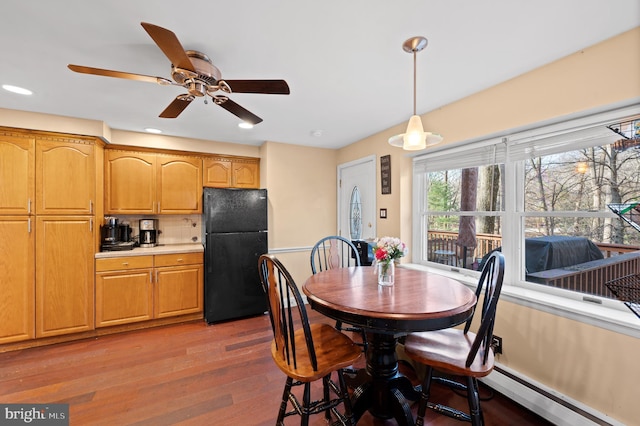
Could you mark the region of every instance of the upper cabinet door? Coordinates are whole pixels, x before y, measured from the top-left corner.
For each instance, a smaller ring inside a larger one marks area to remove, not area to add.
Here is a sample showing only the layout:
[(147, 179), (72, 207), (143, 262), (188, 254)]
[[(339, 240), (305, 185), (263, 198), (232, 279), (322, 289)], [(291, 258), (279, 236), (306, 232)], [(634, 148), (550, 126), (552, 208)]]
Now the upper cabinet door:
[(260, 188), (259, 166), (257, 162), (239, 161), (233, 161), (233, 171), (232, 186), (238, 188)]
[(35, 176), (34, 168), (35, 160), (35, 138), (31, 136), (22, 137), (22, 136), (0, 133), (0, 215), (9, 214), (34, 214)]
[(96, 187), (96, 176), (94, 150), (93, 144), (78, 142), (65, 143), (61, 141), (36, 140), (36, 214), (69, 214), (92, 215), (94, 210)]
[(156, 169), (155, 165), (156, 155), (143, 153), (111, 150), (105, 150), (105, 212), (113, 214), (157, 214), (156, 203)]
[(205, 158), (203, 162), (204, 174), (203, 186), (208, 187), (219, 187), (224, 188), (231, 187), (232, 163), (230, 159), (216, 158)]
[(158, 212), (164, 214), (185, 214), (202, 213), (202, 159), (198, 157), (158, 155), (157, 160), (157, 190)]

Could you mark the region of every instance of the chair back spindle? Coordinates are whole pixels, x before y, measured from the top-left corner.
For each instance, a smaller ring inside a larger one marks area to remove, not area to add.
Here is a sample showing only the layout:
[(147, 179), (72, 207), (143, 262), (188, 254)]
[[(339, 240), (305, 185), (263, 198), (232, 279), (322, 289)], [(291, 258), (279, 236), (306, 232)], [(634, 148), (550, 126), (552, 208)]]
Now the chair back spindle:
[(289, 273), (277, 258), (265, 256), (261, 263), (261, 280), (265, 293), (268, 297), (268, 308), (274, 334), (274, 338), (277, 349), (283, 360), (297, 369), (297, 360), (298, 352), (296, 346), (295, 336), (296, 326), (302, 327), (304, 333), (306, 346), (306, 352), (313, 369), (317, 371), (317, 359), (313, 343), (313, 337), (310, 330), (307, 312), (302, 298), (296, 285)]
[(357, 249), (353, 243), (344, 237), (338, 236), (329, 236), (323, 238), (316, 243), (312, 249), (310, 260), (313, 274), (324, 270), (352, 266), (361, 266), (361, 261)]
[[(504, 256), (499, 252), (494, 252), (488, 259), (483, 268), (476, 290), (476, 296), (478, 299), (484, 288), (484, 295), (481, 313), (481, 322), (476, 334), (476, 337), (472, 345), (465, 364), (468, 367), (472, 364), (479, 350), (482, 350), (482, 359), (483, 365), (487, 361), (489, 354), (489, 350), (493, 336), (493, 331), (498, 302), (501, 291), (504, 275)], [(468, 319), (465, 325), (464, 332), (466, 334), (470, 327), (473, 317)]]

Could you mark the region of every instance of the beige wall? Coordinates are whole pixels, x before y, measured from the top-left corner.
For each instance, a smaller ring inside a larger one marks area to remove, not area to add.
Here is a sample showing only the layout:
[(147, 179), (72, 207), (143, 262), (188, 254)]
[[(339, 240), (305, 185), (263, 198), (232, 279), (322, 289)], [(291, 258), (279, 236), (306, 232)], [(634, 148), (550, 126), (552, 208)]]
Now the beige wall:
[(267, 141), (262, 147), (261, 154), (261, 182), (269, 190), (269, 247), (285, 265), (298, 285), (302, 285), (311, 272), (309, 259), (311, 246), (322, 237), (337, 234), (337, 193), (336, 150), (304, 147)]
[[(640, 97), (640, 26), (619, 36), (588, 48), (555, 62), (422, 116), (426, 129), (443, 134), (446, 143), (453, 143), (580, 112)], [(640, 343), (637, 339), (508, 302), (501, 302), (495, 332), (504, 340), (504, 354), (498, 358), (499, 362), (531, 378), (626, 424), (637, 424), (637, 381), (640, 377), (638, 358)], [(383, 224), (378, 218), (378, 229), (408, 240), (411, 234), (410, 163), (400, 149), (388, 147), (387, 138), (403, 131), (404, 124), (358, 142), (339, 151), (338, 163), (347, 162), (373, 152), (378, 156), (392, 153), (392, 196), (381, 195), (378, 182), (377, 206), (388, 208), (389, 223)]]

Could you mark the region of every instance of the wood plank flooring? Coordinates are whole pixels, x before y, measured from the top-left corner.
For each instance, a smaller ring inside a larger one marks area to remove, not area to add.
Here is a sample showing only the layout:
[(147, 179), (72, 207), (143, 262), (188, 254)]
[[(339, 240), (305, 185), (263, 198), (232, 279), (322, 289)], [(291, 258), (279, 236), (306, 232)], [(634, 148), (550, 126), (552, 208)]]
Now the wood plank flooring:
[[(70, 407), (70, 424), (75, 426), (96, 425), (118, 426), (123, 425), (274, 425), (286, 377), (271, 360), (269, 347), (272, 335), (267, 315), (209, 326), (200, 321), (95, 338), (0, 354), (0, 403), (68, 403)], [(499, 394), (482, 402), (486, 425), (546, 425), (550, 424)], [(433, 399), (466, 410), (466, 399), (434, 384)], [(428, 411), (426, 425), (460, 424), (453, 420)], [(374, 419), (366, 412), (358, 425), (395, 425), (395, 421)], [(332, 322), (309, 310), (312, 322), (325, 321)], [(325, 425), (324, 418), (320, 415), (312, 419), (311, 425)], [(287, 425), (299, 424), (299, 418), (291, 417), (286, 420)], [(404, 366), (403, 371), (409, 378), (416, 379), (412, 371)]]

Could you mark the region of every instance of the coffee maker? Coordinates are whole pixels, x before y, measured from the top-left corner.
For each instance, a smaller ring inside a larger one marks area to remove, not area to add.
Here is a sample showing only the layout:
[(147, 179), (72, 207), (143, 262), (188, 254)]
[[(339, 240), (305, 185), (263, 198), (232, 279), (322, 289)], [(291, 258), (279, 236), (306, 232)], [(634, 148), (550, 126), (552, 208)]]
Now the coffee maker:
[(157, 245), (158, 225), (158, 219), (139, 219), (139, 246), (145, 248), (154, 247)]
[(119, 240), (119, 232), (118, 219), (114, 217), (105, 217), (105, 224), (101, 226), (101, 246), (107, 246), (116, 244)]
[(135, 244), (131, 239), (131, 229), (128, 223), (118, 223), (118, 219), (114, 217), (105, 217), (105, 224), (101, 226), (101, 242), (100, 251), (108, 251), (131, 250), (134, 248)]

